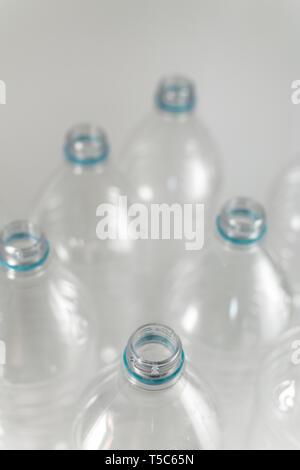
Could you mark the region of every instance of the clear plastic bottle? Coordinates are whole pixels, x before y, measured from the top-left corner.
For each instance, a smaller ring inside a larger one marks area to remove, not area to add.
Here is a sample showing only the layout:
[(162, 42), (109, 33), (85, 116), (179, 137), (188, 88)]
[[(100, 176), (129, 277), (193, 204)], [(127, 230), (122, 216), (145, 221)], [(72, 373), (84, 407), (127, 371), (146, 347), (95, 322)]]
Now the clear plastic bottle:
[(226, 445), (229, 449), (242, 447), (254, 393), (256, 373), (263, 349), (283, 332), (291, 323), (291, 298), (289, 288), (284, 276), (274, 262), (265, 247), (264, 241), (266, 230), (265, 211), (259, 204), (249, 198), (235, 198), (225, 204), (217, 221), (217, 233), (211, 237), (201, 252), (180, 262), (172, 274), (166, 296), (165, 315), (161, 318), (175, 329), (184, 341), (186, 351), (199, 366), (203, 375), (215, 387), (223, 404), (227, 420)]
[[(135, 266), (134, 244), (126, 236), (126, 209), (119, 205), (120, 197), (130, 197), (130, 190), (122, 174), (117, 171), (110, 158), (110, 146), (106, 135), (103, 130), (88, 124), (74, 126), (67, 134), (64, 150), (64, 161), (57, 173), (43, 191), (34, 216), (48, 236), (60, 260), (68, 265), (86, 285), (94, 301), (97, 310), (100, 365), (108, 363), (119, 354), (123, 336), (129, 333), (140, 324), (136, 317), (138, 311), (136, 307)], [(106, 238), (103, 230), (103, 239), (98, 238), (97, 227), (107, 217), (108, 228), (116, 227), (124, 237)], [(98, 208), (102, 205), (103, 210), (98, 218)], [(107, 204), (111, 209), (106, 214)]]
[(180, 339), (170, 328), (157, 324), (148, 324), (138, 329), (130, 338), (124, 353), (122, 364), (117, 363), (106, 370), (90, 388), (84, 400), (84, 404), (74, 427), (74, 448), (82, 450), (147, 450), (151, 449), (162, 450), (192, 449), (211, 450), (221, 448), (222, 440), (218, 414), (209, 392), (190, 367), (189, 361), (185, 361)]
[(258, 400), (251, 433), (250, 448), (260, 450), (300, 450), (300, 327), (292, 329), (283, 335), (278, 343), (269, 353), (264, 360), (260, 375)]
[(48, 242), (38, 228), (28, 221), (15, 221), (6, 226), (0, 234), (0, 449), (44, 449), (67, 448), (70, 443), (70, 428), (75, 404), (82, 389), (90, 379), (95, 360), (93, 314), (88, 297), (75, 277), (57, 263)]
[(283, 171), (277, 179), (272, 189), (269, 204), (270, 221), (269, 222), (271, 230), (270, 241), (274, 251), (290, 280), (294, 296), (295, 306), (300, 310), (300, 275), (299, 271), (300, 259), (300, 239), (299, 235), (300, 231), (300, 158), (298, 158)]
[[(164, 79), (160, 82), (155, 95), (155, 108), (139, 127), (120, 155), (120, 166), (129, 179), (134, 191), (135, 201), (145, 204), (190, 204), (201, 203), (205, 205), (205, 214), (207, 222), (215, 210), (221, 184), (221, 175), (220, 162), (216, 147), (202, 122), (195, 117), (196, 97), (195, 86), (190, 80), (184, 77), (175, 76)], [(153, 306), (152, 310), (156, 310), (156, 305), (153, 301), (160, 298), (164, 278), (176, 258), (184, 253), (184, 246), (182, 241), (166, 240), (148, 240), (138, 244), (141, 250), (146, 281), (142, 277), (143, 287), (148, 286), (148, 302)]]

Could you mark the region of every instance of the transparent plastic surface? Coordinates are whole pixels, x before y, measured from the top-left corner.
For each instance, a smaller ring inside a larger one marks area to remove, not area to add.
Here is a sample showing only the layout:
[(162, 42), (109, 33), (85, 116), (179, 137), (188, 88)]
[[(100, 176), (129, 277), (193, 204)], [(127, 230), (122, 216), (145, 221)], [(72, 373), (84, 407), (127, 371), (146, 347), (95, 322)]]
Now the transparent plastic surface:
[(294, 296), (295, 306), (300, 310), (300, 275), (299, 271), (300, 259), (300, 239), (299, 235), (300, 231), (300, 157), (284, 170), (276, 181), (272, 189), (269, 202), (270, 210), (270, 227), (272, 231), (270, 235), (270, 243), (283, 268), (289, 277)]
[(19, 221), (8, 224), (0, 233), (0, 449), (44, 449), (67, 448), (70, 444), (70, 429), (75, 404), (82, 389), (94, 373), (95, 361), (93, 314), (87, 295), (75, 277), (59, 265), (53, 256), (48, 242), (38, 228), (30, 222)]
[(216, 390), (222, 403), (227, 423), (226, 438), (227, 448), (239, 448), (245, 445), (244, 438), (250, 415), (256, 376), (262, 352), (267, 345), (274, 340), (291, 324), (291, 298), (289, 288), (284, 276), (269, 254), (264, 244), (264, 237), (266, 230), (265, 214), (263, 208), (254, 201), (246, 198), (234, 198), (226, 204), (217, 220), (217, 233), (210, 238), (202, 251), (181, 261), (171, 275), (166, 295), (163, 320), (176, 330), (184, 342), (187, 355), (197, 364), (202, 374)]
[(84, 400), (84, 405), (74, 427), (74, 448), (84, 450), (109, 450), (113, 449), (124, 450), (168, 450), (187, 449), (212, 450), (222, 447), (222, 437), (218, 414), (209, 391), (185, 361), (180, 340), (176, 334), (168, 327), (156, 324), (150, 324), (140, 328), (132, 335), (125, 350), (122, 364), (119, 362), (107, 369), (90, 388)]
[[(99, 128), (86, 124), (76, 126), (69, 131), (66, 137), (64, 163), (43, 192), (35, 211), (35, 217), (47, 234), (60, 260), (68, 265), (86, 285), (95, 304), (98, 320), (99, 356), (100, 364), (107, 364), (120, 353), (120, 347), (126, 337), (139, 323), (135, 318), (136, 314), (135, 269), (136, 263), (134, 244), (127, 239), (124, 224), (123, 209), (119, 211), (119, 197), (130, 197), (130, 190), (124, 178), (112, 164), (109, 145), (106, 134)], [(122, 238), (106, 237), (106, 231), (102, 230), (100, 239), (97, 226), (106, 219), (107, 231), (113, 228), (126, 235)]]
[(300, 327), (292, 329), (280, 338), (279, 342), (267, 356), (261, 369), (257, 407), (252, 426), (250, 445), (251, 449), (266, 450), (300, 450)]
[[(138, 128), (119, 156), (120, 165), (123, 171), (127, 174), (134, 191), (135, 200), (147, 205), (154, 204), (192, 204), (201, 203), (205, 205), (206, 223), (214, 212), (219, 193), (221, 182), (221, 174), (220, 163), (215, 145), (201, 121), (196, 118), (194, 111), (196, 105), (195, 88), (191, 81), (183, 77), (171, 77), (160, 81), (155, 97), (155, 108), (152, 112)], [(139, 243), (146, 279), (141, 278), (144, 285), (148, 286), (148, 301), (154, 311), (157, 307), (156, 299), (160, 298), (164, 278), (174, 260), (184, 253), (184, 242), (176, 240), (148, 240)]]

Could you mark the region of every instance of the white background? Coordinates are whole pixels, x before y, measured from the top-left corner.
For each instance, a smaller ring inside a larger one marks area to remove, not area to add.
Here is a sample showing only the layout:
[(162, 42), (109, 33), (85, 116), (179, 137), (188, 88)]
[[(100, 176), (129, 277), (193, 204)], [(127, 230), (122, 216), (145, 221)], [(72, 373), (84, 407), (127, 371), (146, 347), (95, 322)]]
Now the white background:
[(282, 166), (300, 147), (300, 106), (291, 105), (291, 81), (300, 78), (300, 0), (0, 0), (0, 80), (5, 80), (7, 87), (7, 105), (0, 105), (0, 198), (9, 217), (21, 217), (25, 216), (38, 189), (61, 161), (62, 138), (67, 128), (78, 121), (93, 121), (105, 127), (110, 135), (114, 152), (118, 152), (122, 143), (128, 134), (150, 109), (155, 85), (161, 75), (177, 72), (192, 77), (198, 85), (199, 112), (215, 136), (222, 151), (226, 170), (226, 196), (240, 193), (264, 199), (270, 184)]

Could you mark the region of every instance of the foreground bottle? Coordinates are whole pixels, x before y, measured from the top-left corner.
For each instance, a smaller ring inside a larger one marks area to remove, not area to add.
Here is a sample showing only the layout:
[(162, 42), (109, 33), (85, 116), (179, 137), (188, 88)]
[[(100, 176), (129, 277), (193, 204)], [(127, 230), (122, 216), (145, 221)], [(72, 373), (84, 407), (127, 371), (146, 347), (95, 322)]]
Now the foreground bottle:
[(239, 448), (245, 444), (243, 440), (248, 423), (254, 392), (256, 374), (263, 349), (280, 335), (291, 323), (291, 298), (289, 288), (285, 278), (270, 256), (264, 244), (266, 229), (265, 213), (263, 208), (253, 200), (245, 198), (234, 198), (224, 206), (217, 220), (217, 232), (207, 243), (203, 251), (179, 264), (173, 274), (166, 300), (167, 322), (178, 331), (186, 345), (186, 351), (197, 364), (204, 375), (217, 390), (227, 417), (227, 447)]
[(127, 237), (126, 226), (126, 207), (120, 204), (120, 197), (128, 197), (129, 190), (122, 175), (114, 168), (110, 158), (110, 148), (106, 134), (101, 129), (87, 124), (74, 126), (67, 134), (65, 145), (65, 156), (63, 165), (44, 191), (36, 210), (35, 217), (47, 234), (59, 258), (71, 268), (86, 285), (97, 309), (100, 364), (109, 362), (119, 354), (122, 335), (128, 333), (140, 323), (135, 321), (136, 301), (134, 267), (135, 266), (133, 244)]
[(300, 159), (298, 158), (284, 170), (276, 181), (272, 189), (270, 200), (270, 227), (272, 230), (270, 241), (274, 250), (280, 261), (283, 268), (289, 277), (294, 296), (295, 307), (300, 308), (300, 274), (299, 270), (300, 260), (300, 168)]
[(256, 408), (254, 423), (252, 430), (251, 448), (262, 450), (300, 450), (300, 328), (297, 327), (284, 334), (276, 346), (268, 355), (263, 364), (260, 376), (258, 400)]
[(111, 449), (126, 450), (156, 450), (193, 449), (209, 450), (221, 448), (221, 435), (218, 417), (209, 393), (185, 359), (179, 337), (168, 327), (157, 324), (148, 324), (138, 329), (130, 338), (124, 353), (122, 364), (118, 363), (105, 371), (90, 389), (85, 399), (82, 410), (76, 422), (74, 432), (74, 447), (83, 450), (107, 450)]
[(73, 406), (85, 383), (89, 380), (95, 360), (93, 333), (92, 314), (88, 299), (77, 280), (55, 261), (48, 242), (38, 228), (29, 222), (19, 221), (8, 224), (0, 233), (0, 425), (0, 449), (44, 449), (65, 448), (69, 446), (70, 421), (74, 411)]
[[(195, 115), (196, 95), (194, 84), (187, 78), (174, 76), (161, 81), (156, 92), (154, 110), (140, 126), (120, 155), (120, 166), (129, 178), (134, 191), (135, 200), (150, 207), (150, 204), (193, 204), (200, 203), (204, 204), (206, 221), (208, 221), (214, 212), (220, 189), (221, 177), (220, 164), (215, 146), (205, 128)], [(183, 242), (171, 239), (162, 240), (162, 236), (159, 240), (153, 239), (140, 243), (146, 280), (143, 284), (148, 286), (149, 297), (148, 302), (152, 305), (154, 298), (160, 298), (159, 294), (162, 290), (164, 278), (176, 258), (184, 253)], [(154, 304), (152, 310), (157, 310)], [(165, 219), (162, 223), (169, 223)]]

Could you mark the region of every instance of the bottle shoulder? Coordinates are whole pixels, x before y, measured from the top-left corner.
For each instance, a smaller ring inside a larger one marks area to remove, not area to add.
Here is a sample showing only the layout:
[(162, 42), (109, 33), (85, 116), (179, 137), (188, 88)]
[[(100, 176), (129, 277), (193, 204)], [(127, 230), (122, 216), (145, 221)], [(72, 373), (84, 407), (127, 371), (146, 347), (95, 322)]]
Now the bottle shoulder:
[[(59, 382), (61, 378), (74, 374), (84, 359), (93, 354), (94, 343), (93, 308), (87, 295), (80, 283), (75, 279), (73, 275), (60, 266), (47, 267), (47, 273), (41, 273), (35, 276), (30, 276), (14, 279), (1, 278), (2, 289), (5, 293), (1, 296), (0, 337), (6, 344), (6, 360), (3, 375), (7, 383), (24, 384), (33, 384), (56, 380)], [(15, 342), (18, 338), (18, 349)]]
[(166, 319), (170, 324), (187, 342), (191, 348), (196, 344), (196, 337), (208, 345), (214, 344), (216, 348), (224, 348), (228, 350), (238, 348), (250, 348), (254, 345), (265, 344), (275, 338), (288, 327), (291, 321), (291, 307), (292, 301), (289, 287), (285, 278), (266, 250), (262, 248), (252, 250), (248, 253), (243, 250), (230, 250), (213, 245), (187, 261), (181, 261), (174, 270), (168, 284), (165, 303)]
[(135, 157), (141, 157), (159, 153), (172, 150), (178, 148), (178, 153), (187, 158), (193, 154), (197, 154), (204, 159), (217, 159), (219, 153), (216, 144), (208, 131), (200, 119), (193, 115), (185, 118), (168, 118), (158, 112), (152, 112), (140, 125), (133, 133), (131, 137), (125, 145), (119, 156), (120, 165), (123, 166)]
[(82, 168), (66, 163), (57, 172), (53, 174), (48, 183), (43, 188), (36, 200), (32, 214), (32, 218), (38, 222), (44, 230), (63, 219), (69, 220), (69, 224), (73, 223), (77, 217), (90, 215), (95, 222), (95, 213), (99, 204), (113, 204), (117, 205), (120, 197), (125, 195), (129, 200), (132, 196), (132, 191), (125, 175), (111, 164), (107, 165), (103, 164), (96, 165), (95, 168)]
[(217, 150), (208, 135), (195, 118), (191, 118), (186, 121), (175, 122), (163, 119), (160, 115), (148, 119), (135, 134), (119, 156), (121, 168), (129, 175), (137, 200), (157, 202), (209, 202), (217, 196), (222, 178), (222, 171)]
[(294, 448), (299, 448), (300, 430), (300, 371), (299, 367), (300, 361), (300, 331), (299, 327), (295, 327), (284, 334), (265, 358), (262, 364), (258, 390), (260, 399), (259, 418), (263, 420), (267, 427), (280, 441), (288, 444)]
[[(155, 445), (159, 432), (160, 440), (156, 445), (166, 448), (180, 442), (186, 448), (190, 448), (188, 442), (189, 438), (196, 447), (217, 447), (220, 443), (220, 431), (216, 408), (197, 378), (188, 371), (173, 385), (168, 388), (157, 391), (146, 390), (131, 384), (120, 369), (120, 364), (116, 364), (114, 368), (102, 373), (84, 400), (85, 405), (77, 420), (75, 427), (75, 448), (104, 449), (109, 441), (110, 450), (122, 446), (127, 449), (136, 444), (138, 449)], [(105, 435), (96, 437), (95, 433), (100, 422), (106, 423), (111, 418), (111, 427), (105, 426)], [(132, 431), (138, 427), (142, 426), (141, 442), (131, 442)], [(173, 415), (174, 422), (174, 415), (178, 426), (174, 426), (177, 432), (173, 432), (167, 424)], [(201, 429), (202, 421), (205, 417), (206, 425), (205, 433)], [(193, 413), (198, 413), (198, 420), (194, 416), (193, 425), (191, 419)], [(203, 436), (198, 436), (200, 430)]]

